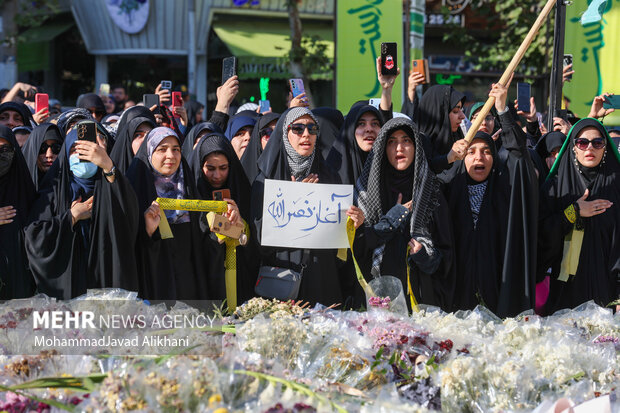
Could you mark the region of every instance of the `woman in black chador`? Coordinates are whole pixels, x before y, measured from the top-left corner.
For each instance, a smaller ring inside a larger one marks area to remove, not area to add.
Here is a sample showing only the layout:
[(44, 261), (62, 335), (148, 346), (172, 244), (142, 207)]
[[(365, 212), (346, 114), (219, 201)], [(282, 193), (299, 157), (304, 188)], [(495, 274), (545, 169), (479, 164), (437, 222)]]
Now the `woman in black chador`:
[(191, 212), (180, 210), (164, 210), (173, 238), (168, 237), (160, 232), (160, 205), (155, 201), (157, 197), (177, 199), (198, 199), (198, 195), (190, 168), (181, 153), (181, 142), (175, 131), (165, 127), (157, 127), (148, 134), (127, 172), (127, 176), (137, 194), (140, 219), (137, 242), (135, 246), (140, 286), (139, 291), (142, 298), (161, 300), (199, 300), (210, 299), (207, 286), (207, 274), (204, 263), (212, 259), (214, 253), (208, 243), (203, 242), (203, 233), (200, 226), (202, 212)]
[(559, 154), (541, 191), (538, 264), (543, 272), (551, 266), (551, 285), (546, 311), (550, 313), (556, 310), (574, 307), (592, 299), (603, 307), (620, 297), (620, 187), (618, 179), (620, 174), (620, 157), (603, 125), (595, 119), (587, 118), (579, 121), (572, 128)]
[(139, 149), (146, 136), (156, 125), (156, 119), (151, 111), (143, 106), (135, 106), (124, 111), (119, 120), (115, 146), (110, 152), (110, 156), (120, 172), (124, 174), (126, 173), (135, 155)]
[(61, 299), (69, 299), (85, 293), (88, 288), (116, 287), (131, 290), (137, 290), (137, 278), (135, 258), (131, 252), (135, 242), (138, 223), (138, 212), (135, 194), (125, 177), (116, 170), (106, 151), (107, 142), (99, 137), (97, 143), (78, 139), (78, 131), (74, 129), (68, 133), (57, 160), (58, 172), (50, 184), (40, 192), (30, 214), (30, 223), (26, 230), (26, 247), (30, 264), (39, 292)]
[[(252, 187), (251, 211), (254, 228), (253, 234), (261, 241), (264, 186), (264, 180), (268, 179), (316, 183), (340, 183), (338, 176), (328, 168), (317, 149), (317, 140), (321, 139), (317, 120), (309, 109), (296, 107), (284, 113), (280, 118), (258, 163), (260, 172)], [(298, 298), (305, 301), (327, 305), (343, 302), (341, 284), (337, 266), (337, 251), (329, 249), (303, 249), (259, 246), (261, 265), (285, 268), (300, 272), (304, 267)]]
[(34, 292), (34, 282), (28, 267), (26, 255), (24, 248), (24, 236), (23, 229), (26, 223), (29, 212), (36, 195), (36, 192), (20, 149), (12, 131), (8, 127), (0, 125), (0, 299), (4, 300), (28, 297)]
[[(419, 302), (450, 309), (454, 287), (454, 271), (452, 255), (452, 237), (447, 207), (435, 175), (429, 168), (422, 141), (422, 136), (413, 122), (403, 118), (396, 118), (387, 122), (382, 128), (373, 146), (356, 187), (357, 202), (365, 217), (364, 226), (355, 233), (354, 252), (365, 278), (369, 280), (380, 275), (391, 275), (401, 280), (404, 292), (409, 293), (408, 285), (410, 281), (415, 299)], [(407, 267), (411, 268), (409, 281), (407, 275)]]
[[(229, 220), (235, 223), (250, 222), (250, 204), (251, 186), (230, 142), (220, 133), (211, 133), (201, 138), (194, 151), (192, 166), (196, 186), (200, 199), (213, 200), (213, 191), (229, 189), (231, 198), (227, 200), (229, 204)], [(258, 267), (256, 260), (257, 251), (255, 239), (251, 236), (248, 245), (236, 247), (236, 282), (237, 304), (241, 304), (254, 296), (254, 289)], [(217, 257), (213, 257), (208, 262), (209, 272), (208, 277), (210, 294), (215, 299), (226, 299), (225, 281), (224, 277), (226, 245), (218, 243), (215, 234), (207, 233), (220, 253)]]
[(498, 111), (503, 134), (502, 156), (498, 156), (495, 144), (490, 135), (484, 132), (477, 132), (468, 149), (464, 160), (455, 163), (444, 187), (444, 194), (449, 206), (455, 241), (455, 262), (457, 274), (456, 291), (452, 310), (470, 310), (480, 303), (501, 317), (513, 316), (534, 307), (535, 289), (538, 183), (535, 171), (527, 149), (525, 135), (515, 122), (506, 105), (507, 88), (495, 83), (490, 93), (496, 99), (495, 106)]
[(34, 184), (37, 190), (41, 190), (43, 181), (46, 174), (58, 156), (64, 139), (58, 127), (51, 123), (45, 123), (34, 128), (22, 150)]

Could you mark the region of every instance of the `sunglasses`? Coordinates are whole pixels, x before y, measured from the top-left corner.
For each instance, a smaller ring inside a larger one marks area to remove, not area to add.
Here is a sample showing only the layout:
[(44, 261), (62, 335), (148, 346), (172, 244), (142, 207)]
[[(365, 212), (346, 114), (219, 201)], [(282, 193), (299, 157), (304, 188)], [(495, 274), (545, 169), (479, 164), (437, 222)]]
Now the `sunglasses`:
[(0, 145), (0, 153), (5, 153), (14, 152), (14, 148), (10, 145)]
[(267, 136), (269, 137), (272, 133), (273, 132), (273, 128), (266, 128), (261, 130), (260, 130), (259, 134), (261, 138)]
[(601, 137), (600, 137), (589, 140), (585, 138), (581, 138), (575, 139), (575, 145), (578, 149), (583, 151), (587, 150), (590, 144), (592, 144), (593, 149), (602, 149), (606, 146), (605, 138)]
[(313, 123), (308, 123), (310, 124), (293, 124), (289, 125), (288, 130), (292, 131), (294, 134), (298, 135), (302, 135), (305, 129), (307, 129), (309, 134), (314, 135), (318, 134), (319, 129), (318, 125), (317, 125)]
[(53, 154), (59, 154), (61, 149), (61, 145), (58, 143), (54, 143), (50, 145), (46, 143), (42, 143), (40, 148), (39, 155), (44, 154), (47, 152), (48, 148), (51, 148)]

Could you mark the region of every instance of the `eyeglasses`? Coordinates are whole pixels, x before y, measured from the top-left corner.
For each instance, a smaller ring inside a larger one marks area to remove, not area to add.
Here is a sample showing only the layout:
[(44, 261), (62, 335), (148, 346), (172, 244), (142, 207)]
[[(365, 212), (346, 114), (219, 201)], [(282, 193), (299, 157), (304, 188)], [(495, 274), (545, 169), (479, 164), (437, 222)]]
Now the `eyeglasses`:
[(293, 124), (289, 125), (288, 130), (292, 131), (294, 134), (298, 135), (302, 135), (305, 129), (307, 129), (309, 134), (314, 135), (318, 134), (319, 130), (319, 126), (313, 123), (308, 123), (310, 124)]
[(14, 152), (14, 148), (10, 145), (0, 145), (0, 153), (5, 153)]
[(39, 155), (44, 154), (47, 152), (48, 148), (51, 148), (53, 154), (59, 154), (61, 149), (61, 145), (58, 143), (54, 143), (50, 145), (49, 146), (46, 142), (42, 143), (40, 148)]
[(259, 134), (261, 138), (267, 136), (269, 137), (272, 133), (273, 132), (273, 128), (266, 128), (261, 130), (260, 130)]
[(583, 151), (587, 150), (590, 144), (591, 144), (594, 149), (602, 149), (606, 146), (605, 138), (601, 137), (598, 137), (591, 140), (589, 140), (585, 138), (581, 138), (575, 139), (575, 145), (578, 149)]

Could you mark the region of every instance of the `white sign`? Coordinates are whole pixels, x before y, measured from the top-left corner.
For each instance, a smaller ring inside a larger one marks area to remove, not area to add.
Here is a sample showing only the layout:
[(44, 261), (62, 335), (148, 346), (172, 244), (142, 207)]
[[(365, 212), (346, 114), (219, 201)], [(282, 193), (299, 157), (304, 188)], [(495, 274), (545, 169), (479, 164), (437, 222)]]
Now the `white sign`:
[(349, 246), (346, 232), (347, 210), (352, 205), (353, 195), (353, 186), (295, 182), (275, 180), (265, 180), (264, 191), (261, 245), (281, 247), (317, 249), (330, 249), (345, 248)]
[(145, 26), (148, 20), (149, 14), (149, 0), (106, 0), (106, 5), (110, 16), (116, 25), (125, 32), (131, 34), (135, 34), (141, 31)]

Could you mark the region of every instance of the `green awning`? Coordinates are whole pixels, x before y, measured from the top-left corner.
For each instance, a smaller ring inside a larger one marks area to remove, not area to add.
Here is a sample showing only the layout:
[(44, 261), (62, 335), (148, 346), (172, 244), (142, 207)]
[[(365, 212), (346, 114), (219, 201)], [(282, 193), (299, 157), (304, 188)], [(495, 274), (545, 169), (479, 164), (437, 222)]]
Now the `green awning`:
[(75, 23), (58, 23), (56, 24), (50, 24), (32, 28), (19, 35), (19, 41), (17, 47), (17, 53), (18, 71), (21, 72), (41, 70), (49, 70), (49, 42), (73, 26)]
[[(250, 24), (230, 21), (214, 22), (214, 30), (219, 37), (239, 60), (239, 78), (244, 79), (252, 79), (264, 77), (287, 79), (291, 77), (287, 63), (287, 56), (291, 46), (290, 33), (288, 22), (282, 21), (255, 21)], [(318, 36), (327, 46), (326, 54), (333, 60), (334, 48), (332, 26), (315, 23), (303, 23), (303, 36)], [(333, 73), (329, 71), (325, 73), (313, 74), (312, 78), (331, 79)]]

